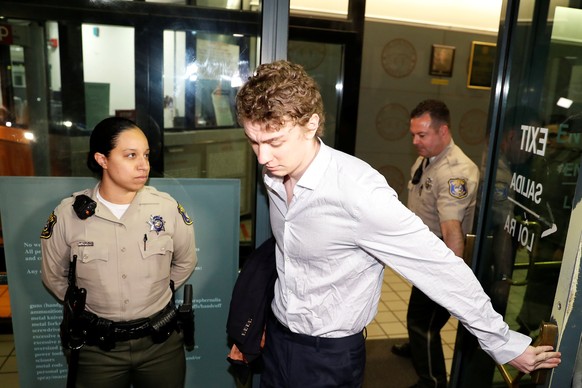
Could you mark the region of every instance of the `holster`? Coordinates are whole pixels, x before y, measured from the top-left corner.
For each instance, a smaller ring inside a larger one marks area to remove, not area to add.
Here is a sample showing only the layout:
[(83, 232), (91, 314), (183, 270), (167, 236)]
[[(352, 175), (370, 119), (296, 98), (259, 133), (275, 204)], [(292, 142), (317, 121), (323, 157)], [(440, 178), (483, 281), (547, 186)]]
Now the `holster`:
[(192, 285), (186, 284), (184, 287), (184, 300), (182, 305), (178, 309), (177, 314), (179, 331), (182, 331), (185, 349), (188, 351), (192, 351), (195, 346), (195, 341), (194, 337), (195, 331), (195, 319), (192, 301)]
[(85, 344), (86, 338), (84, 330), (80, 321), (81, 316), (84, 311), (87, 294), (86, 289), (77, 287), (75, 276), (77, 255), (74, 255), (70, 265), (68, 278), (69, 284), (64, 298), (63, 311), (63, 318), (60, 327), (60, 336), (62, 346), (66, 349), (79, 349)]
[[(86, 337), (79, 318), (79, 314), (75, 312), (75, 307), (73, 306), (79, 302), (71, 299), (71, 297), (66, 297), (65, 299), (63, 313), (63, 319), (60, 325), (60, 333), (61, 345), (66, 349), (79, 349), (86, 343)], [(76, 289), (78, 294), (72, 299), (83, 298), (83, 300), (86, 295), (85, 289)], [(85, 293), (81, 295), (80, 290), (81, 290)], [(84, 302), (82, 304), (84, 307)]]
[(63, 319), (60, 326), (60, 333), (61, 343), (64, 349), (70, 350), (68, 361), (67, 388), (74, 388), (76, 384), (76, 380), (80, 348), (86, 343), (86, 332), (83, 326), (81, 317), (84, 312), (87, 294), (86, 289), (77, 287), (76, 282), (76, 269), (77, 255), (73, 255), (72, 261), (70, 263), (68, 274), (68, 287), (65, 295), (63, 309)]

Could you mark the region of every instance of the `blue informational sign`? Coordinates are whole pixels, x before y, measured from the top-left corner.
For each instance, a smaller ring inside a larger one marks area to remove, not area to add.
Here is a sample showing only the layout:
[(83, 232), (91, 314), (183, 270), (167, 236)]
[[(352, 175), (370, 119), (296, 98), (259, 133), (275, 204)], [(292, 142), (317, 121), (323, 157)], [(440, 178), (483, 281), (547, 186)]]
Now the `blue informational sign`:
[[(14, 336), (20, 383), (21, 388), (36, 388), (63, 387), (66, 381), (67, 365), (60, 346), (59, 327), (62, 316), (62, 306), (43, 286), (40, 275), (41, 263), (40, 233), (49, 215), (62, 199), (77, 191), (95, 186), (96, 182), (93, 178), (49, 177), (0, 177), (0, 203)], [(187, 282), (193, 285), (194, 304), (196, 319), (195, 350), (186, 353), (187, 363), (186, 387), (235, 387), (234, 378), (228, 373), (226, 323), (232, 291), (238, 271), (240, 181), (234, 180), (184, 179), (152, 178), (149, 183), (160, 191), (167, 192), (182, 204), (194, 222), (198, 252), (198, 262), (196, 270)], [(176, 302), (181, 305), (182, 290), (178, 288)]]

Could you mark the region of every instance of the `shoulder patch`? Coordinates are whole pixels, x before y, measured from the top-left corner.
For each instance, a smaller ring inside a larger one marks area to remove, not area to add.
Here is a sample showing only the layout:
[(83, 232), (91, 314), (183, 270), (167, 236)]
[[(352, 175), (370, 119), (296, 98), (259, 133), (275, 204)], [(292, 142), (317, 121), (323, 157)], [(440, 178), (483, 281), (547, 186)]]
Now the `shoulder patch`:
[(57, 221), (57, 218), (54, 212), (54, 210), (49, 217), (41, 233), (40, 237), (43, 239), (48, 239), (52, 237), (52, 233)]
[(179, 214), (181, 215), (183, 220), (186, 225), (192, 225), (193, 223), (192, 219), (189, 217), (184, 208), (180, 203), (177, 203), (177, 206)]
[(449, 179), (448, 184), (449, 182), (449, 194), (455, 198), (461, 199), (464, 198), (468, 195), (467, 186), (466, 180), (461, 178), (452, 178), (454, 179)]

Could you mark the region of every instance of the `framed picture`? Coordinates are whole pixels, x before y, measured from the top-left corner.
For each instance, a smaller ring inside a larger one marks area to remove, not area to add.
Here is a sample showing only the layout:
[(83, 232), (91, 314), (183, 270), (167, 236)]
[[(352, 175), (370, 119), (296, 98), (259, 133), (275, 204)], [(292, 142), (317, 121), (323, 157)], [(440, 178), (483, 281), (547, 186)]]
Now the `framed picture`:
[(472, 41), (468, 70), (467, 87), (474, 89), (482, 89), (486, 90), (491, 88), (493, 72), (496, 56), (496, 43)]
[(455, 51), (455, 47), (436, 44), (432, 44), (431, 58), (429, 72), (430, 75), (447, 77), (451, 77), (452, 75), (454, 60)]

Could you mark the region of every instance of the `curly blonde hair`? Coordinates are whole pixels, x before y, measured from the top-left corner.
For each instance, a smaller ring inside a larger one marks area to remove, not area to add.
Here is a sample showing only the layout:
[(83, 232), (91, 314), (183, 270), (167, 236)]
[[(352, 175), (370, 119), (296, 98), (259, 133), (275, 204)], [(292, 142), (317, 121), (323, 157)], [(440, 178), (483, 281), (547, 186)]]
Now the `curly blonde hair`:
[(237, 94), (236, 99), (237, 118), (239, 123), (249, 122), (264, 124), (267, 131), (277, 131), (290, 121), (295, 125), (305, 126), (313, 114), (317, 114), (320, 118), (316, 136), (323, 136), (325, 118), (322, 98), (317, 84), (300, 65), (284, 60), (280, 60), (267, 64), (262, 64), (257, 68), (255, 73), (242, 87)]

